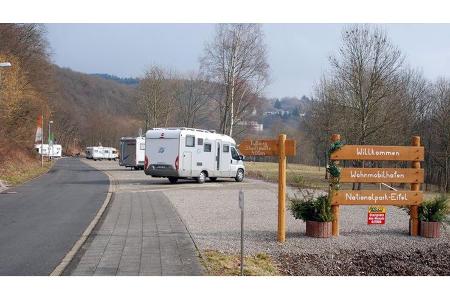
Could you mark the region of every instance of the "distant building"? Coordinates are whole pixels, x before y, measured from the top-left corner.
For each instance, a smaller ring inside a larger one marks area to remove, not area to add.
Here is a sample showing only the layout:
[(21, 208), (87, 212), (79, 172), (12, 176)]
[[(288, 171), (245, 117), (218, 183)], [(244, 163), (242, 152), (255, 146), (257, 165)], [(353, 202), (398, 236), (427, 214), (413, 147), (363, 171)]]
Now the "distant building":
[(282, 110), (278, 110), (276, 111), (268, 111), (263, 113), (264, 116), (277, 116), (275, 115), (282, 116), (288, 116), (292, 113), (290, 111)]
[(263, 124), (259, 123), (255, 121), (241, 121), (236, 124), (238, 125), (246, 127), (251, 130), (256, 131), (263, 131)]

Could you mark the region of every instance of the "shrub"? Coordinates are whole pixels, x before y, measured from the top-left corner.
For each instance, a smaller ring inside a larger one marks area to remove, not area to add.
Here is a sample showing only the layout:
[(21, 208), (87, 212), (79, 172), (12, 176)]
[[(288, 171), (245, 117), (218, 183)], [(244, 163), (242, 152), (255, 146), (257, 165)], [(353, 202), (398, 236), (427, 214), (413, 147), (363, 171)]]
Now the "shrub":
[(300, 199), (296, 198), (290, 199), (290, 209), (295, 219), (300, 219), (304, 221), (308, 221), (329, 222), (333, 220), (333, 217), (331, 209), (331, 203), (328, 195), (324, 195), (316, 197), (309, 195), (310, 196)]
[(443, 194), (433, 198), (432, 200), (422, 202), (419, 208), (419, 220), (423, 221), (432, 222), (441, 222), (446, 221), (447, 216), (449, 207), (449, 197)]

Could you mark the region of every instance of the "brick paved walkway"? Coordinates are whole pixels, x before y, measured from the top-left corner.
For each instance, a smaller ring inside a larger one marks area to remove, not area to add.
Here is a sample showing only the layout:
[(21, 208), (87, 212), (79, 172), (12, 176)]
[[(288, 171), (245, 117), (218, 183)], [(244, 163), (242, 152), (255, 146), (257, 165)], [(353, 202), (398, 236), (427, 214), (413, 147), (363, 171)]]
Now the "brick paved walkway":
[(98, 225), (66, 271), (65, 275), (197, 275), (201, 275), (203, 271), (198, 258), (198, 253), (187, 230), (171, 203), (162, 192), (117, 191), (113, 196), (112, 202)]

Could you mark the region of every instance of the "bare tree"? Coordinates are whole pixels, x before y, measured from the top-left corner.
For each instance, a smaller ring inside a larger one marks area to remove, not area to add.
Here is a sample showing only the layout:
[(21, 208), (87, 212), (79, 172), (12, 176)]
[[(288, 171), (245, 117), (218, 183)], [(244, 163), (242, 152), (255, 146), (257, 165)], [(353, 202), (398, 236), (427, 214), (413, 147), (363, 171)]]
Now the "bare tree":
[(399, 121), (397, 114), (399, 110), (398, 102), (400, 95), (401, 77), (404, 58), (399, 49), (392, 44), (383, 30), (377, 27), (371, 27), (367, 25), (354, 25), (343, 31), (342, 38), (343, 43), (339, 50), (339, 55), (330, 57), (336, 100), (342, 110), (348, 117), (345, 123), (353, 128), (353, 136), (347, 137), (362, 145), (379, 138), (378, 133), (382, 132)]
[(187, 78), (178, 81), (175, 96), (175, 103), (177, 104), (178, 114), (178, 119), (182, 126), (187, 127), (194, 127), (198, 124), (199, 118), (202, 118), (205, 114), (205, 106), (209, 103), (210, 95), (209, 88), (210, 84), (202, 78), (199, 74), (190, 73)]
[(263, 39), (263, 35), (260, 24), (218, 24), (216, 30), (216, 35), (213, 41), (206, 45), (204, 57), (201, 59), (202, 67), (209, 76), (211, 80), (222, 85), (224, 89), (223, 97), (219, 101), (220, 131), (232, 136), (234, 125), (242, 119), (248, 109), (248, 102), (254, 95), (258, 95), (267, 84), (268, 76), (268, 67), (266, 49)]
[(145, 120), (145, 129), (156, 127), (167, 126), (173, 107), (174, 98), (173, 87), (174, 82), (173, 82), (170, 74), (166, 71), (159, 67), (154, 66), (147, 71), (144, 78), (140, 81), (139, 88), (138, 104), (142, 110)]

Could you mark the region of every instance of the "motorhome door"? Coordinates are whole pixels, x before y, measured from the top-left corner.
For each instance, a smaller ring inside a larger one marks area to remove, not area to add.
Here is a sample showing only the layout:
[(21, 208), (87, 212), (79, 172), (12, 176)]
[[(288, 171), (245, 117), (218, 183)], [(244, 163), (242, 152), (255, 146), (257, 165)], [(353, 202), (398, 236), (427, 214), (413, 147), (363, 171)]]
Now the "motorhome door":
[(221, 143), (218, 141), (216, 141), (216, 170), (219, 171), (220, 171), (220, 160), (221, 154), (220, 156), (221, 152)]
[(185, 176), (192, 176), (192, 153), (188, 151), (183, 152), (183, 156), (182, 169)]
[(231, 162), (232, 164), (231, 155), (231, 148), (229, 143), (222, 142), (222, 148), (220, 162), (220, 170), (222, 174), (222, 176), (229, 176), (230, 174)]

